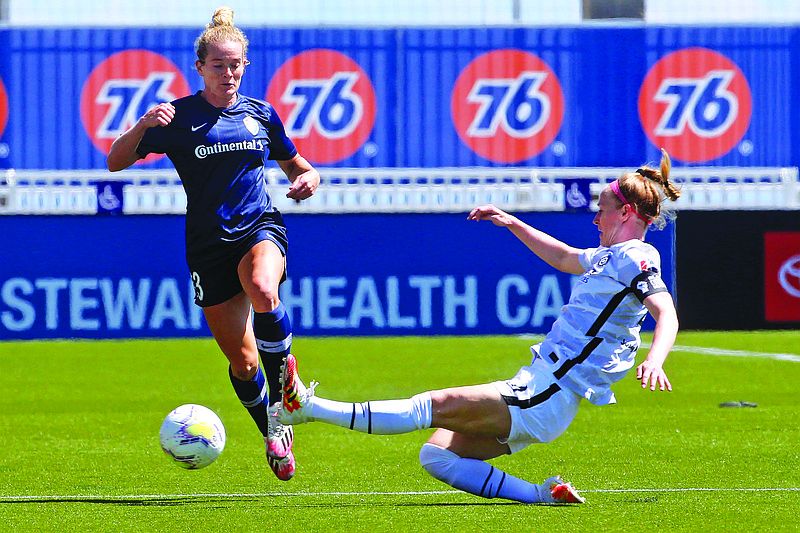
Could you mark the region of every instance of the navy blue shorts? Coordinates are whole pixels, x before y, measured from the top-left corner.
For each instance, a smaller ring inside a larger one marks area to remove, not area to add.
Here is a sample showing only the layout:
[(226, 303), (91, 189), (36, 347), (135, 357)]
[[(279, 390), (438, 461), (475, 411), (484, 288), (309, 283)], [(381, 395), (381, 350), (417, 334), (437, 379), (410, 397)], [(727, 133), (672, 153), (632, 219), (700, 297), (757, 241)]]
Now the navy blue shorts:
[[(264, 240), (270, 240), (276, 244), (285, 258), (288, 248), (287, 232), (280, 213), (276, 211), (264, 213), (260, 218), (258, 222), (243, 240), (233, 247), (231, 253), (214, 260), (206, 262), (193, 262), (188, 265), (195, 291), (195, 303), (201, 307), (208, 307), (225, 302), (240, 293), (243, 289), (238, 273), (238, 266), (241, 260), (252, 247)], [(281, 283), (287, 278), (285, 268)]]

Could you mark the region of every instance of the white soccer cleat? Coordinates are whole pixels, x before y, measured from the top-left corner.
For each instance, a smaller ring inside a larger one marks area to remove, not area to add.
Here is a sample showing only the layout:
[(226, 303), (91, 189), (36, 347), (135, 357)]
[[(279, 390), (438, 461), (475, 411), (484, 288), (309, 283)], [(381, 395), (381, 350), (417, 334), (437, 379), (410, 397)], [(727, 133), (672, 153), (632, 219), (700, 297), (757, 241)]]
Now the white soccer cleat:
[(279, 422), (285, 425), (300, 424), (310, 421), (310, 402), (314, 395), (314, 390), (317, 384), (313, 381), (308, 389), (301, 381), (297, 372), (297, 362), (295, 357), (290, 353), (285, 360), (282, 372), (282, 403), (276, 417)]
[(565, 482), (560, 476), (554, 476), (546, 480), (540, 487), (540, 492), (543, 503), (571, 503), (580, 504), (585, 503), (585, 498), (581, 497), (570, 483)]
[(276, 459), (281, 459), (286, 457), (290, 454), (293, 443), (293, 430), (291, 425), (285, 425), (279, 422), (277, 418), (278, 411), (280, 410), (280, 403), (277, 402), (269, 407), (268, 426), (268, 434), (264, 438), (267, 456)]

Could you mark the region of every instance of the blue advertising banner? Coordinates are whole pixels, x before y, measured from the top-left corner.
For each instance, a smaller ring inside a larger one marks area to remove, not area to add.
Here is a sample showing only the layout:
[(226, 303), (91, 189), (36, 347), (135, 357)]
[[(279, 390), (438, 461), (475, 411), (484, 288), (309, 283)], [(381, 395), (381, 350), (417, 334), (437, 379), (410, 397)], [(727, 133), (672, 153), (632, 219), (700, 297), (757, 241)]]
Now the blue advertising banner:
[(0, 249), (4, 258), (0, 267), (0, 339), (173, 337), (200, 335), (205, 327), (201, 309), (193, 303), (194, 291), (184, 259), (183, 216), (98, 217), (66, 216), (15, 216), (0, 218)]
[[(547, 332), (569, 296), (573, 276), (557, 272), (535, 256), (511, 233), (488, 222), (468, 222), (465, 214), (423, 214), (293, 215), (285, 217), (289, 234), (288, 279), (281, 287), (281, 297), (291, 314), (295, 335), (368, 335), (519, 334)], [(107, 216), (103, 217), (57, 216), (0, 217), (0, 339), (180, 337), (209, 335), (201, 310), (193, 302), (194, 292), (184, 260), (183, 216)], [(591, 213), (525, 213), (520, 218), (576, 247), (593, 247), (599, 244)], [(673, 226), (649, 232), (647, 237), (661, 252), (664, 279), (673, 290)]]
[[(659, 160), (659, 148), (666, 147), (677, 166), (800, 166), (800, 97), (794, 81), (800, 78), (800, 26), (715, 26), (403, 28), (244, 28), (250, 40), (248, 68), (242, 82), (241, 93), (272, 102), (301, 153), (318, 166), (351, 167), (462, 167), (466, 166), (627, 167)], [(195, 67), (194, 41), (202, 28), (4, 28), (0, 35), (6, 53), (0, 61), (0, 167), (27, 169), (100, 169), (112, 141), (151, 106), (203, 89)], [(168, 159), (153, 157), (136, 165), (142, 168), (169, 168)]]

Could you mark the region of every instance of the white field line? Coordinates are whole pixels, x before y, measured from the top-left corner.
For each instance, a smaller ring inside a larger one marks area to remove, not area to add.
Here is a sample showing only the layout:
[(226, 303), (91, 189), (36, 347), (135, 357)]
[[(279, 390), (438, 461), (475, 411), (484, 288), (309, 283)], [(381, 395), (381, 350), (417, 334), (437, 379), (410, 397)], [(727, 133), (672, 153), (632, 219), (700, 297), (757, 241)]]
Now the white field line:
[[(751, 351), (743, 350), (736, 350), (708, 347), (690, 346), (674, 345), (671, 351), (676, 352), (693, 353), (709, 355), (741, 357), (767, 358), (786, 361), (796, 362), (800, 362), (800, 355), (796, 354)], [(531, 340), (533, 342), (539, 342), (545, 338), (541, 335), (519, 335), (519, 337)], [(651, 343), (642, 342), (641, 348), (651, 348)]]
[[(737, 350), (703, 347), (674, 345), (671, 351), (676, 352), (684, 352), (701, 354), (722, 356), (745, 357), (767, 358), (786, 361), (796, 362), (800, 362), (800, 355), (794, 354)], [(650, 348), (650, 343), (643, 343), (641, 347)]]
[[(89, 501), (98, 500), (110, 502), (132, 500), (169, 499), (235, 498), (279, 497), (338, 496), (419, 496), (455, 494), (469, 495), (465, 492), (453, 490), (443, 491), (408, 491), (386, 492), (303, 492), (293, 493), (289, 492), (269, 493), (215, 493), (179, 494), (116, 495), (36, 495), (14, 496), (0, 496), (0, 503), (32, 501)], [(614, 489), (598, 489), (594, 490), (578, 489), (581, 493), (661, 493), (684, 492), (753, 492), (800, 491), (800, 487), (778, 488), (774, 487), (754, 488), (726, 488), (694, 487), (692, 488)]]

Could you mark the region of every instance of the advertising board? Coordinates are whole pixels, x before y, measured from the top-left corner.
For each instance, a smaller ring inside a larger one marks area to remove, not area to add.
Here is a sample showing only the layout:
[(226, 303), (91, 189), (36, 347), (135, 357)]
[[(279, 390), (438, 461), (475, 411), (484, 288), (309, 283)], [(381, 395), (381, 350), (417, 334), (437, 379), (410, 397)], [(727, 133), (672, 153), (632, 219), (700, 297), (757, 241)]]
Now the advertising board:
[[(546, 332), (569, 297), (573, 276), (557, 272), (535, 256), (508, 231), (487, 222), (467, 222), (465, 214), (407, 214), (293, 215), (285, 217), (289, 235), (288, 278), (281, 288), (281, 298), (289, 310), (295, 335), (396, 335), (529, 334)], [(209, 335), (201, 310), (193, 302), (194, 291), (184, 259), (183, 216), (16, 216), (0, 218), (0, 246), (5, 256), (0, 265), (0, 339), (176, 337)], [(592, 223), (593, 213), (522, 213), (520, 218), (577, 247), (597, 247), (599, 237)], [(663, 230), (648, 232), (648, 239), (661, 251), (664, 280), (672, 287), (672, 225)]]

